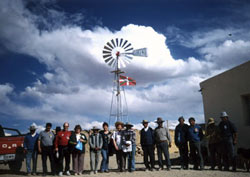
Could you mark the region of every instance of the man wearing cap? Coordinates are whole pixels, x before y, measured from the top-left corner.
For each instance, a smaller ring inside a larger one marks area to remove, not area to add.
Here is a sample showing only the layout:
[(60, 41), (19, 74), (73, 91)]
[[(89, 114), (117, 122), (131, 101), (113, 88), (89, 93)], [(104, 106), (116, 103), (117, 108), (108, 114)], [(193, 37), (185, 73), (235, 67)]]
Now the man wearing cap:
[(23, 145), (24, 147), (24, 151), (26, 155), (26, 161), (27, 175), (31, 175), (31, 159), (33, 164), (32, 173), (34, 175), (36, 175), (37, 163), (37, 154), (38, 156), (37, 141), (39, 136), (36, 132), (36, 129), (34, 125), (31, 125), (29, 129), (30, 131), (30, 133), (29, 133), (25, 136)]
[(214, 169), (217, 163), (218, 165), (218, 167), (221, 171), (221, 147), (220, 149), (221, 144), (221, 140), (220, 136), (219, 127), (215, 125), (215, 122), (213, 118), (209, 118), (208, 121), (206, 130), (206, 134), (205, 135), (208, 140), (208, 147), (210, 155), (211, 165), (211, 170), (215, 170)]
[(69, 130), (68, 132), (69, 124), (70, 123), (66, 122), (63, 125), (63, 130), (58, 132), (55, 139), (55, 151), (58, 152), (59, 152), (59, 176), (62, 176), (63, 174), (63, 161), (65, 157), (65, 172), (69, 177), (70, 173), (69, 171), (70, 169), (70, 153), (68, 144), (70, 136), (71, 136), (71, 132)]
[(188, 131), (190, 151), (190, 155), (193, 160), (194, 164), (194, 170), (198, 170), (198, 164), (200, 164), (200, 170), (203, 170), (204, 168), (204, 164), (202, 155), (201, 150), (201, 141), (203, 137), (203, 134), (202, 129), (199, 125), (195, 124), (195, 119), (192, 117), (190, 117), (189, 120), (190, 125)]
[(113, 133), (112, 137), (114, 146), (116, 151), (116, 158), (119, 171), (122, 172), (125, 170), (125, 153), (123, 153), (122, 146), (122, 129), (124, 125), (122, 122), (118, 121), (115, 124), (116, 129)]
[[(142, 123), (144, 128), (141, 129), (140, 134), (140, 143), (143, 151), (144, 157), (144, 162), (146, 169), (146, 171), (151, 170), (153, 171), (155, 167), (154, 149), (155, 140), (154, 139), (154, 132), (152, 128), (148, 126), (148, 122), (149, 123), (147, 120), (143, 120)], [(150, 158), (150, 162), (151, 166), (149, 166), (148, 158)]]
[(95, 125), (92, 129), (93, 133), (91, 134), (89, 139), (90, 151), (90, 162), (91, 170), (91, 174), (97, 174), (97, 170), (99, 161), (99, 158), (101, 153), (101, 149), (103, 145), (103, 141), (102, 136), (99, 132), (99, 127), (98, 129)]
[(232, 162), (232, 165), (233, 171), (236, 171), (236, 156), (234, 147), (237, 143), (237, 130), (235, 126), (232, 122), (228, 120), (228, 116), (226, 112), (222, 112), (220, 118), (221, 116), (221, 121), (219, 124), (220, 134), (222, 139), (223, 157), (224, 166), (224, 170), (227, 171), (229, 170), (229, 158)]
[(47, 174), (47, 158), (48, 156), (50, 160), (51, 170), (52, 174), (55, 175), (55, 166), (53, 150), (54, 134), (51, 130), (52, 124), (50, 123), (46, 123), (46, 127), (45, 130), (40, 133), (38, 140), (38, 149), (39, 151), (42, 155), (43, 174), (45, 177)]
[(183, 116), (182, 116), (178, 118), (179, 123), (175, 129), (175, 143), (179, 150), (180, 156), (181, 165), (181, 169), (188, 169), (188, 136), (188, 125), (183, 122), (185, 121)]
[(171, 139), (170, 134), (168, 128), (164, 127), (163, 126), (163, 122), (164, 122), (161, 117), (158, 117), (156, 122), (158, 125), (158, 127), (156, 128), (154, 133), (157, 150), (159, 165), (160, 169), (158, 170), (163, 170), (162, 154), (163, 152), (166, 162), (167, 166), (167, 170), (171, 170), (171, 164), (169, 154), (169, 147), (171, 147)]
[[(128, 164), (128, 171), (130, 172), (134, 172), (135, 170), (135, 166), (134, 166), (132, 161), (135, 157), (135, 152), (133, 152), (133, 146), (136, 146), (136, 135), (134, 131), (132, 129), (133, 125), (132, 124), (127, 122), (125, 125), (126, 129), (122, 132), (122, 143), (123, 153), (124, 151), (126, 158), (127, 156)], [(125, 158), (125, 162), (126, 164), (126, 160)]]

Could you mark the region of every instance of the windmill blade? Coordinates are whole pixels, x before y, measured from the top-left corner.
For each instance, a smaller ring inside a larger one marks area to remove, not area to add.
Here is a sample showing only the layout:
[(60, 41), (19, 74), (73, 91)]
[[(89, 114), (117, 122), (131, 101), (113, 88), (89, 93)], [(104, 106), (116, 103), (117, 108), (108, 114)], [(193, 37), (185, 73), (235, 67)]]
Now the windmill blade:
[(119, 62), (120, 65), (119, 68), (120, 66), (125, 67), (126, 65), (126, 60), (120, 60), (120, 64)]
[(107, 54), (109, 55), (103, 55), (103, 57), (104, 59), (112, 56), (110, 55), (112, 54)]
[(132, 57), (127, 55), (125, 55), (125, 57), (131, 60), (132, 60)]
[(133, 51), (132, 55), (136, 56), (147, 57), (148, 56), (147, 53), (147, 48), (141, 48), (143, 49), (138, 49)]
[(124, 43), (122, 46), (122, 48), (125, 46), (128, 41), (126, 39)]
[(134, 50), (133, 49), (133, 47), (125, 50), (126, 52)]
[(112, 39), (111, 41), (114, 47), (116, 47), (114, 40)]
[(112, 49), (115, 48), (108, 42), (107, 41), (107, 45)]
[(130, 43), (125, 47), (124, 48), (124, 49), (129, 48), (127, 47), (131, 46), (131, 43)]
[(114, 61), (111, 65), (111, 67), (115, 67), (117, 64), (117, 60), (115, 58)]
[(121, 38), (119, 46), (120, 48), (123, 41), (123, 38)]
[(114, 58), (110, 57), (106, 59), (105, 60), (106, 64), (107, 63), (112, 59)]
[(118, 47), (119, 40), (120, 39), (116, 38), (116, 46)]
[(132, 61), (130, 59), (124, 56), (123, 55), (122, 60), (125, 64), (128, 64)]
[(111, 54), (111, 51), (107, 51), (103, 50), (103, 54)]
[(112, 65), (115, 61), (116, 60), (112, 58), (112, 59), (108, 64), (109, 66), (113, 66)]
[(104, 49), (111, 51), (113, 50), (111, 49), (106, 46), (104, 46)]

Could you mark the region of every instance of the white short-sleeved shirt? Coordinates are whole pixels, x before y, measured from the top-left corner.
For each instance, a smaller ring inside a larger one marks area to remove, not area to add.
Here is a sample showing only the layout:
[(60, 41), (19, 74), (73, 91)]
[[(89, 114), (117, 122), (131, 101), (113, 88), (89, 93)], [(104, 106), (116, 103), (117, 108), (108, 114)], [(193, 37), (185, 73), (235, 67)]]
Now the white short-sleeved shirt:
[(121, 138), (122, 132), (123, 131), (115, 131), (112, 136), (112, 137), (115, 141), (117, 145), (119, 150), (122, 149), (122, 138), (121, 140), (122, 136)]

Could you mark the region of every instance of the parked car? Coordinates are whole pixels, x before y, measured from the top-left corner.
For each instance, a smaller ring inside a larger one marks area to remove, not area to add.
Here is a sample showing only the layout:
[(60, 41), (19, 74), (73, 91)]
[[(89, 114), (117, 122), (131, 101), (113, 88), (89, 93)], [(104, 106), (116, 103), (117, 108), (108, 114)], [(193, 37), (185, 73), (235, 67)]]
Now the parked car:
[(22, 162), (23, 162), (25, 156), (23, 147), (24, 137), (26, 135), (21, 134), (17, 129), (2, 127), (0, 124), (0, 164), (8, 164), (11, 171), (15, 172), (19, 172), (22, 166)]

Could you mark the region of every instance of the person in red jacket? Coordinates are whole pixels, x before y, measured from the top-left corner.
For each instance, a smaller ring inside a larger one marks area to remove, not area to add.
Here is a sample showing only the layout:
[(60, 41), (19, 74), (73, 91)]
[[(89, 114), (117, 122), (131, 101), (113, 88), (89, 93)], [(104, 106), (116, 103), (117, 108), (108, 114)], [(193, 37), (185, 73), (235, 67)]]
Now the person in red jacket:
[(58, 152), (59, 152), (59, 176), (63, 176), (63, 161), (65, 157), (65, 174), (69, 176), (70, 174), (70, 170), (69, 172), (70, 166), (70, 153), (68, 144), (70, 136), (71, 136), (71, 131), (68, 131), (69, 125), (69, 123), (65, 122), (63, 125), (63, 130), (58, 132), (57, 137), (56, 135), (55, 146), (55, 151)]

